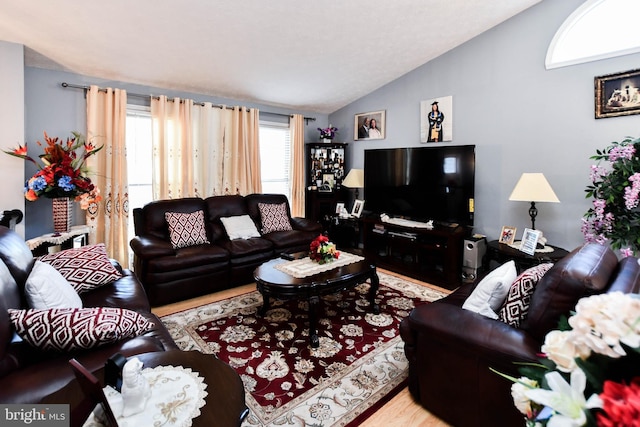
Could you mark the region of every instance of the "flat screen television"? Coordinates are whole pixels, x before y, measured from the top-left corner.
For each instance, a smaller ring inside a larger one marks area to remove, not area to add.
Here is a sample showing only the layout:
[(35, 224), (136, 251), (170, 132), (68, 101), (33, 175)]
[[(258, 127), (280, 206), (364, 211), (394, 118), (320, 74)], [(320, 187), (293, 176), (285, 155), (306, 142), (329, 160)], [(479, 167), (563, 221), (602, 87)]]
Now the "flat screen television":
[(377, 215), (384, 213), (392, 217), (400, 217), (420, 221), (433, 220), (440, 223), (457, 224), (464, 226), (472, 226), (474, 217), (475, 145), (463, 145), (459, 146), (399, 148), (365, 150), (364, 174), (365, 188), (364, 186), (365, 209)]

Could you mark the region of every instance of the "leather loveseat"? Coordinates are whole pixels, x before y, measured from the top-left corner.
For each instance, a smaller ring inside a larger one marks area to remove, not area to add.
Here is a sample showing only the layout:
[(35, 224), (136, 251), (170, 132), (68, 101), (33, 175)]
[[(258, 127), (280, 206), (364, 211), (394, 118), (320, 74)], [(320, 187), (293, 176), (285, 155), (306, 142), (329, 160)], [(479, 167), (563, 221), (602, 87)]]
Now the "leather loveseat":
[(141, 285), (130, 271), (122, 269), (116, 261), (111, 262), (122, 275), (119, 279), (89, 291), (79, 294), (84, 307), (109, 307), (129, 309), (139, 313), (154, 324), (153, 328), (142, 335), (91, 349), (66, 352), (44, 351), (29, 345), (18, 337), (9, 318), (8, 309), (27, 309), (24, 288), (35, 262), (31, 252), (24, 241), (19, 235), (5, 227), (0, 226), (0, 403), (38, 403), (45, 397), (62, 388), (75, 378), (68, 361), (74, 357), (91, 372), (101, 369), (109, 357), (119, 352), (126, 357), (142, 353), (162, 351), (178, 348), (166, 329), (158, 318), (152, 313), (144, 290)]
[[(286, 196), (278, 194), (253, 194), (245, 196), (235, 195), (215, 196), (204, 199), (198, 198), (186, 198), (155, 201), (133, 211), (136, 236), (131, 240), (130, 245), (134, 253), (134, 271), (144, 286), (153, 306), (170, 303), (252, 282), (254, 269), (266, 261), (282, 254), (308, 250), (309, 244), (323, 230), (319, 223), (302, 218), (292, 218)], [(165, 214), (169, 212), (189, 214), (203, 210), (207, 238), (209, 243), (177, 248), (171, 244), (169, 227)], [(292, 229), (264, 233), (260, 205), (285, 205), (287, 219)], [(221, 219), (245, 216), (249, 216), (259, 232), (259, 237), (230, 239)]]
[(524, 418), (514, 407), (510, 391), (511, 382), (490, 371), (489, 367), (514, 376), (519, 376), (515, 362), (535, 362), (547, 332), (556, 328), (562, 315), (568, 316), (580, 298), (593, 294), (616, 290), (628, 293), (640, 292), (640, 269), (637, 258), (625, 258), (619, 262), (615, 254), (607, 247), (596, 244), (586, 244), (556, 263), (538, 282), (531, 297), (528, 315), (518, 329), (504, 323), (461, 308), (463, 303), (473, 290), (474, 284), (465, 285), (439, 301), (417, 307), (402, 321), (400, 330), (409, 364), (409, 390), (413, 397), (430, 412), (456, 427), (513, 426), (524, 425)]

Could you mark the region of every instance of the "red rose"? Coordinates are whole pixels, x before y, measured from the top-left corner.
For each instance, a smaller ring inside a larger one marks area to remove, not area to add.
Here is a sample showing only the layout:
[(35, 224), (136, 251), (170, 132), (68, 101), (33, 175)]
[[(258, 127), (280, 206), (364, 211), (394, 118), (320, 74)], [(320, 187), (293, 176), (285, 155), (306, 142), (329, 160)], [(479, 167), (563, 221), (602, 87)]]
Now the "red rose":
[(597, 418), (598, 426), (613, 427), (640, 426), (640, 377), (635, 377), (628, 386), (626, 383), (618, 383), (611, 381), (605, 381), (603, 387), (603, 392), (599, 395), (603, 402), (603, 407), (604, 413), (598, 413)]

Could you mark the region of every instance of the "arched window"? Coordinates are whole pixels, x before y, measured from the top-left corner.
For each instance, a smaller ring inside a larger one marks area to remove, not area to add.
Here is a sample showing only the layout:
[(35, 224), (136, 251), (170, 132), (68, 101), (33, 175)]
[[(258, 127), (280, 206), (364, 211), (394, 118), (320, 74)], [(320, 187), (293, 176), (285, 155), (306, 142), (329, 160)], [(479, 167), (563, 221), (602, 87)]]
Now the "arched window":
[(623, 55), (640, 52), (640, 31), (638, 31), (638, 23), (640, 19), (640, 0), (588, 0), (567, 18), (555, 35), (548, 49), (545, 64), (547, 69), (555, 68)]

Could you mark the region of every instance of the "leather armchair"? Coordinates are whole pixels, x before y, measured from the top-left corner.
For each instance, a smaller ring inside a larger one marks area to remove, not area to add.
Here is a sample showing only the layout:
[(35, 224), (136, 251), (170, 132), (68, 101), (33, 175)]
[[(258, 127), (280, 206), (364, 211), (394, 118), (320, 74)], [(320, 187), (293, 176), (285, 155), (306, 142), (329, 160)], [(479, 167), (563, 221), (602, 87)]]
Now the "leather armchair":
[(473, 289), (473, 284), (465, 285), (439, 301), (417, 307), (401, 323), (400, 330), (409, 364), (409, 389), (413, 397), (430, 412), (447, 422), (458, 427), (472, 426), (523, 425), (523, 416), (514, 407), (510, 391), (511, 382), (492, 372), (489, 367), (518, 377), (518, 367), (513, 362), (535, 362), (546, 333), (556, 327), (562, 315), (568, 315), (581, 297), (610, 290), (637, 292), (640, 288), (640, 266), (635, 258), (628, 258), (619, 262), (614, 253), (606, 247), (595, 244), (588, 244), (576, 249), (553, 266), (538, 283), (532, 296), (528, 315), (519, 329), (461, 308), (462, 304)]

